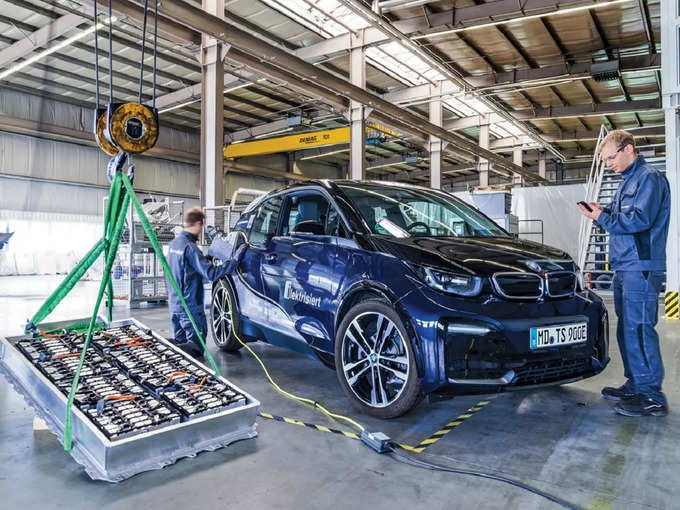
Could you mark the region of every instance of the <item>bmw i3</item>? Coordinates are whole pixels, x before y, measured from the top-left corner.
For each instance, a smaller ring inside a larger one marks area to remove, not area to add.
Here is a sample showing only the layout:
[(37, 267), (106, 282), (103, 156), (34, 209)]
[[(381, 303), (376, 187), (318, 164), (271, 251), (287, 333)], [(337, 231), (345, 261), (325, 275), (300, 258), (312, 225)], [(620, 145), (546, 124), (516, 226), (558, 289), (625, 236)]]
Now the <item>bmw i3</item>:
[[(353, 404), (364, 412), (384, 419), (399, 416), (414, 407), (425, 396), (434, 392), (457, 394), (485, 393), (571, 382), (598, 374), (609, 363), (607, 311), (600, 298), (582, 285), (579, 269), (567, 253), (508, 233), (471, 205), (445, 192), (416, 186), (378, 182), (338, 181), (310, 181), (270, 193), (250, 203), (233, 228), (247, 245), (236, 271), (214, 287), (209, 321), (215, 344), (228, 352), (242, 347), (233, 333), (246, 341), (263, 341), (315, 358), (336, 371), (340, 385)], [(209, 256), (227, 260), (234, 251), (234, 234), (216, 236), (209, 249)]]

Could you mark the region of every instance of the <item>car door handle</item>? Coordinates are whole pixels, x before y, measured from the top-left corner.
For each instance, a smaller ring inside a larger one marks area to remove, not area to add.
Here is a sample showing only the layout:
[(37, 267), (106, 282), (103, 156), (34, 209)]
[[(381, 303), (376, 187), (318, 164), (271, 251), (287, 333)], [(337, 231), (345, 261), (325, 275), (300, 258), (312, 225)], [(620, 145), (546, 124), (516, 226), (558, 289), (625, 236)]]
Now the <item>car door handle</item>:
[(275, 263), (277, 259), (277, 255), (275, 254), (266, 254), (264, 257), (265, 262), (269, 264), (271, 264)]

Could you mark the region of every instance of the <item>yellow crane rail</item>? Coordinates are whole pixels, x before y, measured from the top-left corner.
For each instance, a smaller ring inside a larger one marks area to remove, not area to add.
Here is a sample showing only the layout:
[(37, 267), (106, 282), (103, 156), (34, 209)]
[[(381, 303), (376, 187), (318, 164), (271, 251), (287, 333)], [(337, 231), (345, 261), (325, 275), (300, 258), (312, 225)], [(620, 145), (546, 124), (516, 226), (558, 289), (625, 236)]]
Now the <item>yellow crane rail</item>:
[[(241, 142), (227, 145), (224, 149), (224, 157), (229, 159), (251, 156), (293, 151), (310, 148), (341, 144), (350, 143), (350, 127), (345, 127), (336, 128), (291, 134), (259, 140)], [(398, 133), (380, 124), (374, 123), (367, 123), (367, 134), (372, 131), (398, 137)]]

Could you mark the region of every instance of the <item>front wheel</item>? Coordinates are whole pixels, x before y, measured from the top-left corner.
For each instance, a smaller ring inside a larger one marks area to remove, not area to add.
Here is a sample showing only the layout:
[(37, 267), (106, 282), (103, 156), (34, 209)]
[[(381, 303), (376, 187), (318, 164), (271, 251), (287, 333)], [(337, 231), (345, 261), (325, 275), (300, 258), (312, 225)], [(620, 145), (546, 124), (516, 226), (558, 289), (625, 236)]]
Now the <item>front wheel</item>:
[(396, 311), (387, 303), (376, 300), (368, 300), (351, 308), (340, 324), (335, 341), (335, 357), (336, 369), (341, 386), (355, 407), (369, 414), (383, 419), (397, 417), (407, 412), (417, 404), (421, 397), (421, 392), (414, 355), (405, 326)]
[(242, 348), (243, 344), (236, 339), (234, 332), (240, 335), (240, 326), (239, 317), (234, 294), (230, 282), (226, 280), (219, 280), (213, 284), (212, 302), (210, 310), (210, 327), (213, 339), (217, 347), (224, 351), (233, 352)]

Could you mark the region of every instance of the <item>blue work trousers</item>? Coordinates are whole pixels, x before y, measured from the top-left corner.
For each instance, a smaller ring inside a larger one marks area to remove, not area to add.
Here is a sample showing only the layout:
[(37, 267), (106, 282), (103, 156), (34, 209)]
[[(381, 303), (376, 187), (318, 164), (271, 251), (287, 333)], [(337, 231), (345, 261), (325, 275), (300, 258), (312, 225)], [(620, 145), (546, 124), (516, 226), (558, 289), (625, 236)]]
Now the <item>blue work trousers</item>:
[(617, 339), (624, 366), (624, 374), (627, 379), (626, 388), (634, 393), (641, 394), (659, 403), (667, 404), (665, 397), (661, 390), (664, 372), (659, 343), (659, 337), (655, 329), (658, 318), (658, 297), (664, 277), (663, 271), (617, 271), (613, 280), (615, 312), (618, 318), (617, 327)]
[[(174, 343), (179, 346), (202, 353), (203, 349), (189, 318), (189, 316), (183, 311), (181, 312), (175, 312), (171, 313), (171, 320), (174, 336)], [(202, 311), (192, 311), (193, 317), (204, 341), (206, 341), (207, 331), (207, 325), (205, 313)]]

